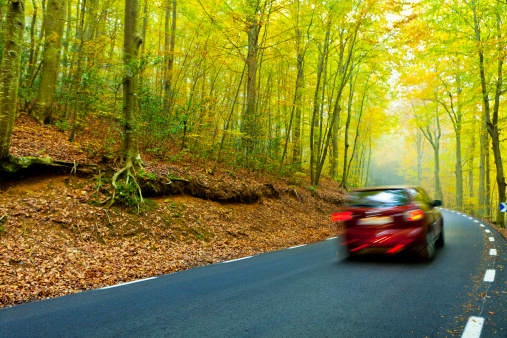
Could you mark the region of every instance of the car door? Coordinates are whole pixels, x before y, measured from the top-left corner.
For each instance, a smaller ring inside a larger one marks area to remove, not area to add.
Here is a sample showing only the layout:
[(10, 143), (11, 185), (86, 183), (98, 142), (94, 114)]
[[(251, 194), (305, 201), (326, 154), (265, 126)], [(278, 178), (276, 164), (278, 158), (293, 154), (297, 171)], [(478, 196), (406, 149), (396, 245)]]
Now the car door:
[(420, 188), (417, 188), (417, 190), (421, 203), (424, 203), (426, 206), (424, 211), (428, 213), (428, 217), (434, 236), (438, 236), (439, 229), (437, 229), (436, 223), (438, 219), (438, 212), (433, 205), (432, 201), (424, 189)]

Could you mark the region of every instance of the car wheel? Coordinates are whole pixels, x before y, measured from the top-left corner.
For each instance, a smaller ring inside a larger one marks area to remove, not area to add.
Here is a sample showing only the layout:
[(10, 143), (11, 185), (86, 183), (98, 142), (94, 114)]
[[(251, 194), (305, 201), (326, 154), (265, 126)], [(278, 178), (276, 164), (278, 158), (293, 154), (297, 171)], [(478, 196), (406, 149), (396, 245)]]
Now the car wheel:
[(440, 234), (438, 238), (435, 243), (437, 247), (441, 247), (440, 248), (444, 246), (445, 242), (444, 233), (443, 222), (442, 220), (442, 225)]
[(434, 258), (436, 250), (435, 243), (433, 239), (432, 233), (430, 230), (427, 235), (426, 245), (421, 250), (419, 253), (419, 257), (424, 261), (430, 261)]

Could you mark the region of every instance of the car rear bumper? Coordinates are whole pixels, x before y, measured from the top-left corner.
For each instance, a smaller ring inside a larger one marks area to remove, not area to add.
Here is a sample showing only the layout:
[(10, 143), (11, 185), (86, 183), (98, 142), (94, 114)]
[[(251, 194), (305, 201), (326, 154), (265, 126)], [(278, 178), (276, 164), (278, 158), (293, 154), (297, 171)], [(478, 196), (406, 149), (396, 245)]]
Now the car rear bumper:
[(362, 253), (395, 254), (403, 251), (412, 250), (418, 250), (426, 244), (426, 233), (419, 227), (415, 228), (397, 229), (364, 229), (352, 228), (346, 230), (344, 246), (346, 245), (350, 253)]

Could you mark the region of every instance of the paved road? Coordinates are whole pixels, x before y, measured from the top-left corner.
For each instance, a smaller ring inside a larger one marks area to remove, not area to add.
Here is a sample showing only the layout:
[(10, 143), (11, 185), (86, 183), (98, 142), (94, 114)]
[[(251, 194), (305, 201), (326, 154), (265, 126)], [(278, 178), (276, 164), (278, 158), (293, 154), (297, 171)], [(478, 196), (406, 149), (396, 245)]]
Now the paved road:
[[(263, 254), (244, 259), (215, 264), (116, 287), (100, 289), (0, 310), (0, 337), (36, 336), (43, 337), (115, 337), (137, 336), (194, 337), (258, 336), (275, 337), (311, 336), (319, 337), (460, 337), (471, 316), (484, 318), (481, 337), (507, 337), (506, 241), (493, 229), (463, 215), (443, 210), (446, 233), (446, 246), (438, 251), (432, 263), (417, 263), (403, 258), (379, 259), (368, 258), (358, 261), (349, 261), (335, 255), (339, 239)], [(494, 282), (483, 282), (486, 270), (495, 270)], [(490, 256), (490, 249), (497, 249), (497, 256)]]

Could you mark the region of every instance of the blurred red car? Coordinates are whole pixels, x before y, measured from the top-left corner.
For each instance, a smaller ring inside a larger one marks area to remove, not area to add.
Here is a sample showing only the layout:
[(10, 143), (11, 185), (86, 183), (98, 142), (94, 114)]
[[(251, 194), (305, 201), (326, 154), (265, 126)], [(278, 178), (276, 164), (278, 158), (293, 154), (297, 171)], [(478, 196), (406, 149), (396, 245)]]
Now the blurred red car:
[(431, 200), (428, 195), (422, 188), (414, 186), (387, 186), (358, 189), (349, 194), (343, 212), (332, 214), (332, 221), (343, 221), (345, 226), (345, 245), (350, 256), (362, 253), (374, 253), (395, 254), (408, 251), (417, 253), (423, 260), (431, 260), (436, 252), (435, 248), (444, 246), (444, 232), (442, 214), (436, 207), (442, 204), (440, 200)]

